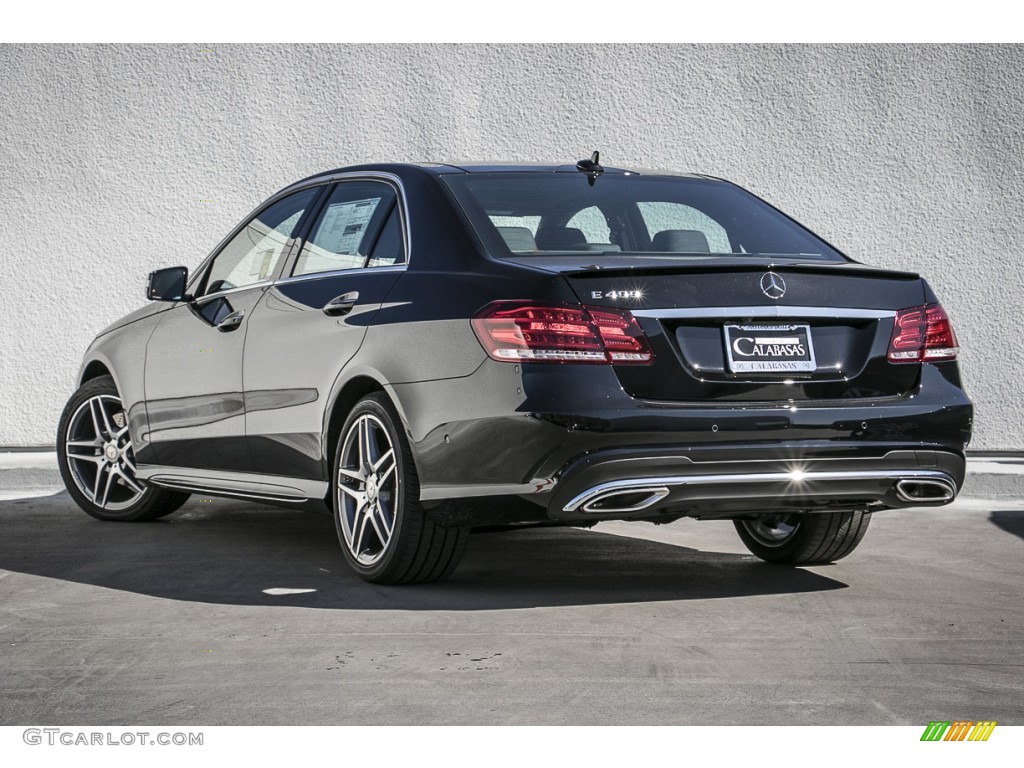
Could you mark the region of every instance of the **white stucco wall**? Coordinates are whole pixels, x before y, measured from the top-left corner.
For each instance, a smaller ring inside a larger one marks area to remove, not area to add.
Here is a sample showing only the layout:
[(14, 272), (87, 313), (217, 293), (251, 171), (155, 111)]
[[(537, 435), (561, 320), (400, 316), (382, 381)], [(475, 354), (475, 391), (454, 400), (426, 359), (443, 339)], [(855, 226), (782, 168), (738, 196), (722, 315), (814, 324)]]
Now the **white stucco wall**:
[(871, 264), (921, 270), (955, 320), (968, 389), (978, 408), (975, 449), (1024, 449), (1024, 336), (1018, 328), (1022, 309), (1021, 256), (1024, 251), (1024, 47), (757, 46), (181, 46), (0, 46), (0, 240), (5, 247), (0, 295), (0, 446), (52, 443), (59, 410), (71, 391), (81, 354), (97, 330), (143, 302), (144, 275), (161, 265), (196, 265), (223, 234), (264, 197), (303, 175), (356, 162), (390, 160), (576, 160), (598, 147), (606, 163), (696, 171), (729, 178), (770, 200), (855, 258)]

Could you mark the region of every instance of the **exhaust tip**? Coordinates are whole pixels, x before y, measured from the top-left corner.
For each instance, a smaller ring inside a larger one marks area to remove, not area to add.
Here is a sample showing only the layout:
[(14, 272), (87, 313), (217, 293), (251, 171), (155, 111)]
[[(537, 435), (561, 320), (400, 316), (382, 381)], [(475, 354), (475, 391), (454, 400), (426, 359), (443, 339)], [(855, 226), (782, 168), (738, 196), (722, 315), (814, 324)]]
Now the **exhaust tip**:
[(636, 512), (649, 507), (669, 495), (669, 489), (663, 486), (656, 487), (630, 488), (606, 491), (595, 496), (582, 505), (582, 511), (592, 513), (607, 513)]
[(895, 485), (896, 495), (902, 501), (910, 503), (943, 503), (953, 500), (956, 495), (956, 489), (952, 482), (939, 479), (924, 479), (917, 478), (899, 480)]

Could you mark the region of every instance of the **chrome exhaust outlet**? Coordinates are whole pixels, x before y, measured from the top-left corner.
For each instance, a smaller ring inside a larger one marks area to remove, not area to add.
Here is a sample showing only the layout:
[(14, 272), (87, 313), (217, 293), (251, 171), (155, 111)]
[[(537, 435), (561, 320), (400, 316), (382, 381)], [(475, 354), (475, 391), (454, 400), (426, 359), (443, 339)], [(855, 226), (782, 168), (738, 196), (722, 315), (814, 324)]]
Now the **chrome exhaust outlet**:
[(952, 482), (940, 479), (932, 479), (917, 478), (899, 480), (895, 485), (896, 496), (902, 501), (910, 503), (941, 503), (953, 500), (956, 495), (956, 489)]
[(957, 486), (952, 477), (943, 471), (927, 469), (870, 469), (802, 472), (789, 471), (680, 475), (612, 480), (590, 487), (563, 503), (553, 516), (562, 517), (578, 514), (632, 514), (651, 508), (671, 495), (667, 504), (672, 511), (685, 510), (695, 502), (742, 504), (752, 506), (762, 499), (787, 501), (792, 508), (801, 499), (808, 499), (812, 507), (824, 499), (831, 507), (852, 506), (860, 508), (872, 504), (890, 507), (905, 505), (947, 504), (957, 496)]
[(639, 487), (621, 488), (598, 493), (581, 505), (581, 512), (594, 513), (627, 513), (639, 511), (649, 507), (669, 495), (669, 488), (662, 486), (654, 487)]

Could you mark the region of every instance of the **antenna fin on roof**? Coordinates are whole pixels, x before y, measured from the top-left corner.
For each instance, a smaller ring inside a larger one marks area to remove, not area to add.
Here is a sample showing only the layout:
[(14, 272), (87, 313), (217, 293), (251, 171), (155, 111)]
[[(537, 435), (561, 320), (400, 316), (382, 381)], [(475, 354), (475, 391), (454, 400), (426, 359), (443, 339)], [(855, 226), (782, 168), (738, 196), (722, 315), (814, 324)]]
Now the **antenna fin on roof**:
[(588, 174), (588, 182), (592, 187), (595, 183), (597, 176), (603, 173), (604, 169), (599, 163), (599, 151), (594, 150), (589, 160), (585, 159), (581, 160), (576, 163), (576, 169), (580, 171)]

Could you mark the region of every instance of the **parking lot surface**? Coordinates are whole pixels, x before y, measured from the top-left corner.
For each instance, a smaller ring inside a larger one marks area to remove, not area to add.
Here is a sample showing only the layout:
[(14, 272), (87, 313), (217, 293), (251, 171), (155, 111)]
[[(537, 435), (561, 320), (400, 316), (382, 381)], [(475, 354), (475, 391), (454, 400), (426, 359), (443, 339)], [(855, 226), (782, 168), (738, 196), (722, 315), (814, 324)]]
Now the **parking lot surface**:
[(182, 510), (162, 521), (140, 524), (101, 523), (78, 511), (65, 494), (0, 500), (0, 725), (217, 724), (924, 724), (936, 719), (995, 719), (1001, 724), (1024, 724), (1024, 503), (1001, 500), (967, 501), (945, 508), (878, 513), (860, 549), (834, 566), (794, 569), (764, 564), (747, 554), (729, 522), (607, 523), (590, 530), (545, 528), (474, 534), (466, 558), (448, 583), (410, 587), (380, 587), (363, 583), (346, 569), (330, 518), (246, 503), (194, 496)]

